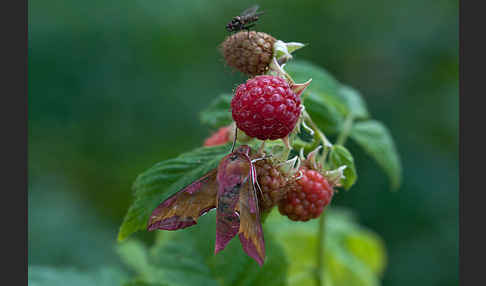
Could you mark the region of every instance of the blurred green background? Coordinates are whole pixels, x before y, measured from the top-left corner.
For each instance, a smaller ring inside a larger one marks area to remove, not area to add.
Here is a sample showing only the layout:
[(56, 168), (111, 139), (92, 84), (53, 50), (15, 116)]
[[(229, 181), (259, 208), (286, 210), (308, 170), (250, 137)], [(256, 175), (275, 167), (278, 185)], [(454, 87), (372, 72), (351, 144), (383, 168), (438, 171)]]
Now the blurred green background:
[[(132, 199), (131, 185), (137, 175), (157, 162), (199, 146), (211, 131), (199, 123), (198, 114), (217, 94), (230, 91), (245, 78), (224, 65), (217, 48), (227, 35), (224, 26), (234, 16), (255, 2), (150, 0), (116, 1), (34, 1), (29, 1), (28, 68), (29, 135), (29, 265), (75, 266), (87, 270), (103, 265), (120, 263), (114, 249), (117, 230)], [(394, 1), (310, 1), (258, 1), (265, 14), (255, 28), (284, 41), (297, 41), (310, 44), (294, 54), (297, 59), (306, 59), (325, 68), (340, 81), (361, 91), (374, 118), (385, 123), (390, 129), (402, 158), (405, 179), (399, 192), (389, 192), (386, 177), (373, 161), (350, 141), (349, 147), (355, 158), (359, 181), (349, 192), (336, 195), (332, 204), (352, 208), (362, 223), (382, 236), (388, 250), (388, 265), (382, 285), (458, 285), (458, 1), (436, 1), (402, 0)], [(151, 238), (140, 232), (139, 237)]]

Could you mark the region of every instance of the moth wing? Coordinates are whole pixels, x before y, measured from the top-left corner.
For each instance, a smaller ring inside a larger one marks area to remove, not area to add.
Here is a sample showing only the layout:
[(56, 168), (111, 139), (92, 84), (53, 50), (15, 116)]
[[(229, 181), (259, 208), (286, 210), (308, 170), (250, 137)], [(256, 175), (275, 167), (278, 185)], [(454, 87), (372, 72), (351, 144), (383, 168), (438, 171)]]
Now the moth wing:
[(224, 196), (219, 196), (217, 202), (216, 227), (215, 254), (224, 249), (231, 239), (236, 236), (238, 232), (240, 223), (239, 217), (235, 209), (238, 201), (240, 188), (236, 185), (233, 190), (228, 190)]
[(260, 218), (260, 212), (257, 195), (256, 186), (257, 188), (256, 179), (256, 173), (253, 166), (252, 167), (251, 180), (249, 180), (241, 191), (237, 209), (239, 211), (240, 225), (238, 233), (240, 241), (244, 250), (247, 254), (258, 262), (261, 267), (265, 258), (265, 249), (263, 231)]
[(217, 173), (216, 168), (168, 198), (159, 205), (151, 214), (148, 224), (148, 231), (159, 229), (166, 230), (176, 230), (185, 228), (193, 225), (197, 223), (197, 219), (212, 209), (216, 207), (217, 183), (216, 177)]
[(245, 152), (245, 149), (238, 150), (222, 159), (218, 169), (218, 174), (217, 176), (218, 186), (216, 224), (215, 254), (224, 249), (231, 239), (236, 236), (240, 227), (240, 219), (236, 209), (239, 199), (240, 191), (250, 179), (251, 160)]

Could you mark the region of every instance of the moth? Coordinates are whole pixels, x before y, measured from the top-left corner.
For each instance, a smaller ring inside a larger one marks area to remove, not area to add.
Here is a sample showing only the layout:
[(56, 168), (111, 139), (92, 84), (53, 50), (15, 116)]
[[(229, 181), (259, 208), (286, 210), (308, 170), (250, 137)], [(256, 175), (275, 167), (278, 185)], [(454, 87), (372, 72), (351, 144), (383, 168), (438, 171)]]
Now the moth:
[(165, 200), (154, 210), (149, 219), (147, 231), (160, 230), (176, 230), (185, 228), (196, 224), (198, 218), (211, 210), (216, 208), (216, 229), (215, 254), (224, 249), (233, 237), (238, 236), (244, 251), (261, 266), (265, 258), (265, 249), (263, 232), (261, 223), (257, 189), (261, 191), (257, 181), (257, 174), (253, 162), (260, 159), (252, 160), (250, 156), (251, 148), (245, 144), (237, 148), (221, 160), (219, 166)]

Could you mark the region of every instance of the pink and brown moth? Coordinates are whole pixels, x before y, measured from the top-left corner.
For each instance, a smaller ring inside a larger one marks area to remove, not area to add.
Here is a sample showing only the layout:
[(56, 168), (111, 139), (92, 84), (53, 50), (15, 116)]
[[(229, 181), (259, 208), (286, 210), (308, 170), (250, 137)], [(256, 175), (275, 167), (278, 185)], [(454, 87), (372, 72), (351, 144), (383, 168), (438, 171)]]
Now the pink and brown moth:
[(224, 249), (231, 239), (238, 234), (243, 250), (261, 266), (265, 258), (265, 249), (263, 233), (260, 217), (257, 189), (258, 187), (256, 170), (250, 156), (251, 148), (246, 145), (242, 145), (222, 159), (218, 167), (176, 193), (164, 201), (153, 211), (148, 223), (148, 230), (152, 231), (157, 229), (166, 230), (176, 230), (185, 228), (196, 224), (198, 218), (216, 207), (216, 229), (215, 254)]

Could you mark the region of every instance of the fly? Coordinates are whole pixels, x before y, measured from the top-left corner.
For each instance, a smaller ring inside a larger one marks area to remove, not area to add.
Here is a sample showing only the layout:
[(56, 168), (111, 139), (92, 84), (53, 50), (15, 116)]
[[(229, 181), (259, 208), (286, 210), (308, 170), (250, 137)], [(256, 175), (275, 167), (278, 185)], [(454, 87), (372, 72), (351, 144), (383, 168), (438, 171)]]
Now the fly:
[(241, 30), (245, 30), (249, 31), (250, 28), (256, 25), (254, 22), (258, 21), (260, 14), (261, 16), (264, 12), (263, 11), (259, 12), (257, 12), (259, 5), (255, 5), (245, 10), (238, 16), (233, 17), (233, 19), (226, 26), (226, 30), (230, 32), (236, 32)]

